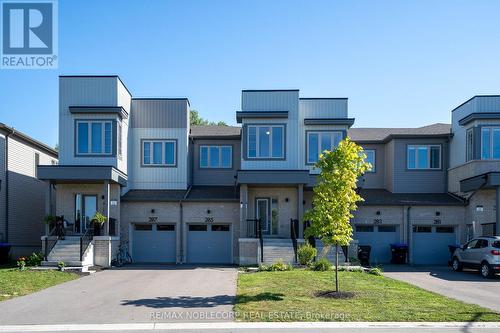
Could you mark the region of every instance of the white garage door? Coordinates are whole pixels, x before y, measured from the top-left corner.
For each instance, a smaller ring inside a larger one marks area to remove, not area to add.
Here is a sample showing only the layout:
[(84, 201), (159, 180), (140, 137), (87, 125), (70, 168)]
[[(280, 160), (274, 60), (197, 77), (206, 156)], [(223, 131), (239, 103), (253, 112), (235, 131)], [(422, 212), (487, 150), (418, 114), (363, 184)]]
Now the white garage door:
[(176, 263), (176, 231), (175, 224), (159, 224), (155, 225), (151, 224), (134, 224), (132, 243), (133, 244), (132, 255), (134, 262), (161, 263)]
[(367, 245), (371, 246), (370, 263), (373, 265), (384, 263), (389, 263), (392, 255), (390, 245), (394, 243), (399, 243), (400, 236), (398, 226), (394, 225), (355, 225), (353, 238), (358, 240), (360, 245)]
[(413, 226), (413, 247), (412, 256), (414, 264), (433, 264), (446, 265), (450, 257), (448, 245), (456, 245), (455, 227), (451, 226)]
[(231, 264), (232, 260), (231, 249), (232, 249), (231, 224), (188, 224), (187, 237), (187, 263), (194, 263), (217, 264)]

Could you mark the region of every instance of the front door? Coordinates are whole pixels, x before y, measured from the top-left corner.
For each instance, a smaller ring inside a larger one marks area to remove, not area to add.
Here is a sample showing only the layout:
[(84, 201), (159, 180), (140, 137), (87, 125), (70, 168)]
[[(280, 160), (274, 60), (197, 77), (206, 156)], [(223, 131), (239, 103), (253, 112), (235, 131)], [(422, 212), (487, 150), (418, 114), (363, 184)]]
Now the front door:
[(97, 196), (93, 195), (84, 195), (83, 198), (83, 216), (81, 228), (83, 234), (90, 225), (91, 221), (97, 211)]
[(256, 198), (256, 218), (261, 220), (262, 233), (265, 235), (278, 235), (278, 200), (273, 198)]

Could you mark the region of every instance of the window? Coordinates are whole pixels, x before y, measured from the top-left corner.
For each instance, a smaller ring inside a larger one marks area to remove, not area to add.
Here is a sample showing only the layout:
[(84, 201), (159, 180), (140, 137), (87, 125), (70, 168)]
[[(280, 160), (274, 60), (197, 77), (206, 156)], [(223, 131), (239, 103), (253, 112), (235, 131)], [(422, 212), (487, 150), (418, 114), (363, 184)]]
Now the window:
[(366, 159), (365, 161), (371, 164), (371, 168), (368, 169), (367, 172), (376, 172), (376, 161), (375, 150), (364, 150), (365, 156), (366, 154)]
[(232, 146), (200, 146), (200, 168), (232, 168)]
[(442, 226), (440, 227), (436, 227), (436, 233), (454, 233), (454, 227), (446, 226)]
[(432, 227), (430, 226), (413, 226), (413, 232), (418, 233), (431, 233), (432, 231)]
[(488, 241), (483, 239), (479, 239), (474, 248), (478, 249), (483, 248), (489, 247), (488, 246)]
[(189, 227), (189, 231), (207, 231), (207, 225), (203, 224), (190, 224)]
[(342, 139), (342, 132), (338, 131), (325, 131), (323, 132), (307, 132), (307, 163), (312, 164), (316, 163), (319, 159), (319, 155), (326, 150), (330, 151), (336, 148)]
[(212, 231), (230, 231), (230, 226), (228, 225), (212, 225), (211, 228)]
[(468, 243), (467, 242), (466, 249), (470, 249), (475, 248), (478, 242), (478, 240), (476, 239), (474, 240), (473, 240)]
[(441, 169), (441, 145), (409, 145), (407, 148), (407, 169)]
[(374, 226), (370, 226), (356, 225), (355, 228), (356, 232), (374, 232)]
[(175, 231), (175, 225), (173, 224), (158, 224), (156, 230), (159, 231)]
[(483, 127), (481, 130), (481, 159), (500, 159), (500, 127)]
[(77, 154), (82, 155), (112, 155), (112, 121), (77, 121)]
[(118, 144), (117, 142), (118, 148), (118, 156), (121, 160), (122, 156), (122, 127), (120, 123), (117, 128)]
[(285, 148), (284, 143), (284, 125), (274, 126), (261, 125), (257, 126), (251, 125), (253, 126), (248, 126), (247, 143), (247, 158), (284, 158), (284, 152)]
[(389, 226), (378, 226), (378, 232), (396, 232), (396, 226), (392, 225), (387, 225)]
[(135, 224), (134, 226), (134, 230), (141, 231), (151, 231), (152, 229), (152, 225), (140, 224)]
[(143, 150), (142, 162), (144, 166), (176, 166), (176, 142), (173, 140), (143, 140)]
[(473, 142), (473, 129), (471, 128), (467, 130), (466, 135), (466, 161), (469, 161), (474, 159)]

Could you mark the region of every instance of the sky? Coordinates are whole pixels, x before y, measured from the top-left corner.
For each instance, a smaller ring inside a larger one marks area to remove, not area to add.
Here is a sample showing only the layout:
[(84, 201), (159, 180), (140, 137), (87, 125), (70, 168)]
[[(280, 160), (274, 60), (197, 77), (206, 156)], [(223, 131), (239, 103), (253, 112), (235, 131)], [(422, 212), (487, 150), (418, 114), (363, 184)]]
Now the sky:
[(59, 68), (55, 70), (0, 70), (0, 121), (52, 146), (58, 142), (58, 75), (119, 75), (134, 97), (188, 97), (193, 107), (206, 119), (236, 124), (235, 111), (240, 109), (241, 89), (300, 89), (300, 97), (349, 97), (349, 116), (356, 118), (355, 127), (417, 127), (439, 122), (450, 123), (450, 110), (475, 94), (500, 94), (500, 1), (425, 1), (291, 1), (221, 1), (125, 0), (119, 1), (59, 0)]

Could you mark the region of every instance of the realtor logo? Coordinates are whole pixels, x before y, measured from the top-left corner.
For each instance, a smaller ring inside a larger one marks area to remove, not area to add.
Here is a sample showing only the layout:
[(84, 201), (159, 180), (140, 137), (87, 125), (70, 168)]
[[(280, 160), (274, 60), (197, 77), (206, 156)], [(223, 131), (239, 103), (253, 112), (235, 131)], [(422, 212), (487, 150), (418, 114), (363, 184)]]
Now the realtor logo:
[(1, 55), (1, 68), (6, 69), (20, 69), (57, 68), (57, 2), (50, 0), (34, 0), (27, 2), (6, 0), (1, 3), (1, 16), (2, 20), (1, 29), (2, 46)]

